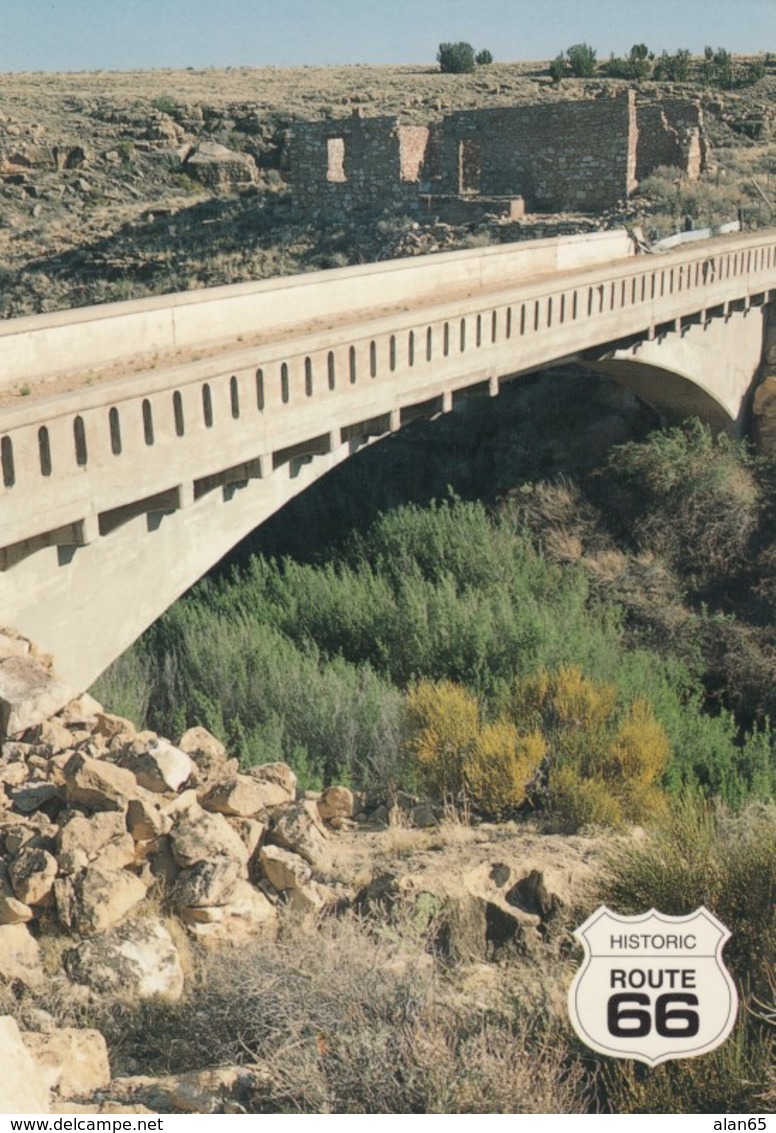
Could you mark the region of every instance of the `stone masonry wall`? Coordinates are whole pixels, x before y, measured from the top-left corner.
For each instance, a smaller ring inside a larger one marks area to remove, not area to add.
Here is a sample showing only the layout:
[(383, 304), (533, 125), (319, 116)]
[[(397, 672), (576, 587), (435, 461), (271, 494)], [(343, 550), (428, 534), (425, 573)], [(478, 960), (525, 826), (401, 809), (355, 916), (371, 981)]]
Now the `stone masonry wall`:
[(639, 104), (636, 109), (636, 119), (638, 131), (636, 158), (636, 177), (639, 182), (660, 166), (677, 167), (694, 181), (707, 168), (709, 157), (700, 103), (689, 99), (665, 99), (658, 102)]
[(395, 206), (409, 212), (418, 211), (420, 191), (448, 197), (524, 197), (528, 211), (599, 211), (628, 196), (642, 179), (660, 165), (677, 166), (694, 179), (708, 166), (708, 150), (699, 103), (686, 99), (669, 99), (637, 105), (633, 91), (624, 91), (612, 97), (521, 105), (508, 108), (457, 111), (430, 127), (401, 125), (391, 117), (364, 119), (357, 113), (351, 118), (295, 125), (290, 149), (292, 186), (297, 206), (335, 213)]
[(606, 207), (627, 195), (635, 186), (635, 107), (633, 93), (627, 92), (617, 98), (517, 106), (513, 108), (452, 113), (442, 123), (442, 168), (438, 191), (448, 193), (474, 188), (470, 172), (467, 185), (460, 185), (461, 163), (470, 170), (477, 151), (480, 159), (479, 192), (486, 195), (524, 196), (529, 210), (566, 210), (591, 211)]
[(400, 127), (394, 118), (367, 119), (355, 116), (350, 119), (333, 120), (322, 123), (300, 123), (294, 126), (291, 150), (291, 180), (296, 204), (303, 208), (319, 208), (329, 213), (347, 212), (354, 209), (396, 206), (409, 210), (417, 206), (418, 179), (429, 131), (426, 127)]

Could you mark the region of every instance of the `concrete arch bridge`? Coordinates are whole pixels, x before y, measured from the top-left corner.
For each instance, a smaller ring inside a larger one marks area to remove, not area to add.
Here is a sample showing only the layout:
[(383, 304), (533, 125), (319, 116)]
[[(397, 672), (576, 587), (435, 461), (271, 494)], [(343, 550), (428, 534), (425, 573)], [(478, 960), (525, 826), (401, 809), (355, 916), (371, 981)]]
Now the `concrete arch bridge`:
[(502, 382), (555, 363), (581, 359), (626, 385), (671, 420), (695, 413), (716, 428), (740, 428), (761, 363), (768, 316), (776, 295), (776, 230), (711, 239), (661, 255), (638, 255), (627, 233), (620, 231), (381, 263), (17, 319), (0, 325), (0, 624), (12, 626), (54, 657), (59, 676), (75, 691), (82, 691), (176, 599), (243, 537), (299, 492), (363, 446), (420, 417), (447, 412), (467, 394), (498, 394)]

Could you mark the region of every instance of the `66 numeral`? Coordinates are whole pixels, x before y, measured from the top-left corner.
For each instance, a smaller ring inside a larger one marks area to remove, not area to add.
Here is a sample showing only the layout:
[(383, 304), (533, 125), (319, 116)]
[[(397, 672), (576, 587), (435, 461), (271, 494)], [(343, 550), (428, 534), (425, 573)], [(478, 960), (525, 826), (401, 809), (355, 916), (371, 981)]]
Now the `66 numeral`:
[[(653, 1024), (651, 1012), (652, 1002), (650, 996), (644, 993), (627, 992), (610, 995), (607, 1005), (607, 1028), (612, 1037), (641, 1038), (650, 1034)], [(700, 1023), (698, 1012), (689, 1008), (698, 1006), (698, 998), (695, 994), (674, 992), (658, 995), (654, 1007), (654, 1029), (661, 1038), (691, 1038), (699, 1033)], [(675, 1007), (679, 1003), (683, 1007)]]

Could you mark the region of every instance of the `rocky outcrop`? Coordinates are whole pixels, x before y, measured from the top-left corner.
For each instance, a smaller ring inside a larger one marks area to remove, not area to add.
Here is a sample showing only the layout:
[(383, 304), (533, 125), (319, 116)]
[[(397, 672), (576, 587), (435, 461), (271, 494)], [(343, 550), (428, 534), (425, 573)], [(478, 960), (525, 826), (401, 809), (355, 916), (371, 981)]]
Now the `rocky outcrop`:
[(0, 1113), (10, 1114), (39, 1113), (45, 1114), (49, 1112), (49, 1093), (44, 1072), (36, 1063), (23, 1041), (16, 1021), (11, 1016), (1, 1016), (0, 1021), (0, 1065), (2, 1069), (0, 1076)]

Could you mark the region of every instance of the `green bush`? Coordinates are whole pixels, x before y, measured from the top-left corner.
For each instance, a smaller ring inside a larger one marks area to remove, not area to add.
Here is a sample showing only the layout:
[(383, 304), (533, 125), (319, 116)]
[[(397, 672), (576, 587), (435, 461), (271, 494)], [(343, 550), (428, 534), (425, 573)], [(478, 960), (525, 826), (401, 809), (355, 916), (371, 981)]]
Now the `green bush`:
[(477, 65), (489, 65), (493, 63), (493, 54), (487, 49), (482, 49), (476, 54), (475, 61)]
[(472, 73), (475, 69), (475, 55), (473, 47), (469, 43), (463, 42), (455, 43), (440, 43), (437, 55), (437, 59), (442, 73)]
[(580, 43), (567, 48), (566, 55), (569, 69), (573, 77), (581, 78), (594, 77), (597, 71), (596, 50), (586, 43)]
[(761, 511), (761, 496), (753, 471), (753, 461), (744, 444), (732, 440), (724, 434), (715, 437), (708, 427), (694, 420), (680, 427), (654, 433), (646, 444), (627, 444), (613, 449), (608, 466), (619, 478), (620, 506), (627, 508), (628, 520), (639, 550), (663, 556), (697, 587), (707, 586), (736, 572), (748, 556)]
[(641, 913), (652, 906), (669, 915), (687, 915), (704, 904), (733, 934), (725, 946), (725, 961), (737, 981), (742, 1004), (736, 1031), (719, 1049), (700, 1058), (674, 1062), (652, 1069), (622, 1063), (605, 1065), (602, 1081), (612, 1112), (756, 1113), (769, 1112), (774, 1089), (773, 1034), (769, 1034), (766, 1016), (773, 997), (773, 943), (776, 930), (774, 883), (776, 876), (776, 807), (752, 805), (736, 815), (690, 795), (680, 798), (644, 842), (621, 846), (608, 859), (599, 898), (620, 914)]

